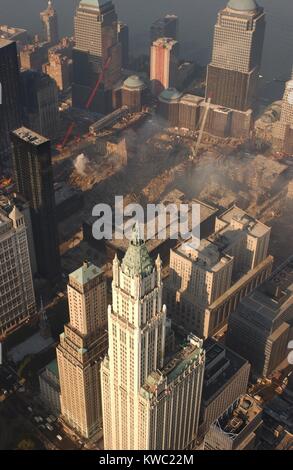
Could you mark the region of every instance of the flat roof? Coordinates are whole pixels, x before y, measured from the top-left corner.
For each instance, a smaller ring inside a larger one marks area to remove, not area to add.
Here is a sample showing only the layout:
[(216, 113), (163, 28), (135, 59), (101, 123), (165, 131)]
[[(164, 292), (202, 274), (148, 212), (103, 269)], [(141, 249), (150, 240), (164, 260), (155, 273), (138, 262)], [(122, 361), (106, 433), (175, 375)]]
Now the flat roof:
[(203, 347), (206, 352), (206, 360), (204, 380), (203, 391), (203, 402), (207, 403), (212, 400), (221, 393), (224, 387), (236, 376), (237, 372), (245, 366), (249, 364), (248, 361), (221, 343), (218, 342), (212, 338), (209, 338), (203, 342)]
[[(230, 208), (218, 217), (218, 219), (223, 221), (230, 225), (234, 221), (241, 223), (247, 229), (251, 235), (256, 237), (260, 237), (264, 235), (269, 231), (270, 231), (270, 227), (269, 227), (250, 215), (246, 212), (240, 208), (235, 205)], [(225, 229), (221, 231), (225, 234)], [(228, 226), (227, 229), (231, 229)]]
[(198, 360), (204, 353), (202, 340), (192, 335), (190, 340), (187, 339), (184, 344), (182, 344), (180, 348), (170, 359), (165, 366), (161, 370), (155, 371), (150, 374), (142, 388), (146, 392), (150, 394), (155, 394), (157, 390), (158, 385), (161, 381), (166, 379), (168, 384), (175, 380), (179, 375), (183, 373), (185, 369), (189, 366), (191, 362)]
[(262, 409), (254, 399), (248, 395), (242, 396), (238, 405), (229, 415), (225, 414), (219, 421), (217, 425), (221, 430), (221, 431), (234, 436), (240, 435), (247, 427), (252, 422), (262, 413)]
[(36, 146), (38, 146), (44, 143), (49, 142), (49, 139), (25, 127), (22, 127), (12, 132), (14, 133), (13, 134), (25, 141)]
[(0, 48), (5, 47), (13, 43), (13, 41), (3, 38), (0, 38)]
[(164, 38), (159, 38), (153, 42), (153, 46), (161, 47), (171, 50), (177, 43), (178, 45), (178, 41), (172, 38), (166, 37), (162, 37)]
[(195, 245), (193, 241), (188, 241), (183, 243), (175, 250), (190, 260), (196, 263), (202, 264), (205, 270), (215, 272), (219, 270), (227, 263), (231, 261), (232, 257), (226, 254), (222, 254), (216, 244), (207, 239), (202, 239), (199, 246)]
[(102, 274), (102, 270), (96, 266), (90, 263), (85, 262), (81, 267), (69, 275), (69, 281), (73, 280), (77, 282), (81, 285), (84, 285)]
[(241, 316), (262, 326), (271, 327), (271, 323), (278, 319), (278, 317), (282, 316), (289, 308), (293, 308), (293, 255), (281, 265), (273, 272), (270, 278), (241, 301), (238, 308), (237, 313)]

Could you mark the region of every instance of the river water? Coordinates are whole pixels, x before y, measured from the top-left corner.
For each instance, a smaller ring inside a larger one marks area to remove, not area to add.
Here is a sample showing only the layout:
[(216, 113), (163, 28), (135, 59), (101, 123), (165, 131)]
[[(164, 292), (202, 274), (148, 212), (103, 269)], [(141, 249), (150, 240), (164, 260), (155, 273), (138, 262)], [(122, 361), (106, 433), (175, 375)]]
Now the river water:
[[(167, 13), (173, 13), (178, 15), (180, 19), (180, 35), (181, 49), (186, 57), (196, 60), (203, 64), (209, 61), (211, 50), (214, 26), (218, 10), (226, 4), (228, 0), (115, 0), (119, 19), (128, 23), (131, 34), (131, 52), (135, 54), (147, 52), (149, 37), (149, 26), (157, 18)], [(259, 0), (259, 4), (265, 8), (267, 15), (267, 23), (266, 38), (263, 59), (262, 73), (264, 77), (264, 96), (276, 99), (281, 96), (284, 85), (271, 81), (275, 78), (287, 80), (290, 76), (293, 60), (293, 0)], [(47, 4), (46, 0), (0, 0), (0, 23), (8, 24), (26, 28), (33, 32), (40, 31), (39, 13)], [(61, 34), (72, 35), (73, 27), (73, 17), (75, 8), (80, 0), (52, 0), (58, 12)]]

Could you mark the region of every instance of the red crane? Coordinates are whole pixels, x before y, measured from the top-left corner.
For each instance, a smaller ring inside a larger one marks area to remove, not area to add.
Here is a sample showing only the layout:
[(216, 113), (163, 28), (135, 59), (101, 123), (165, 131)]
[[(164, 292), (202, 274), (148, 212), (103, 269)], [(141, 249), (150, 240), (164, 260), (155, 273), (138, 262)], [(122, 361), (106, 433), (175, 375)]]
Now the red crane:
[[(86, 104), (85, 109), (88, 110), (91, 106), (94, 99), (101, 84), (104, 80), (105, 76), (106, 73), (109, 68), (112, 58), (113, 57), (109, 56), (97, 81), (90, 95)], [(71, 135), (74, 128), (75, 124), (73, 121), (69, 126), (66, 133), (64, 138), (61, 144), (57, 145), (57, 149), (58, 149), (62, 150), (66, 145)]]

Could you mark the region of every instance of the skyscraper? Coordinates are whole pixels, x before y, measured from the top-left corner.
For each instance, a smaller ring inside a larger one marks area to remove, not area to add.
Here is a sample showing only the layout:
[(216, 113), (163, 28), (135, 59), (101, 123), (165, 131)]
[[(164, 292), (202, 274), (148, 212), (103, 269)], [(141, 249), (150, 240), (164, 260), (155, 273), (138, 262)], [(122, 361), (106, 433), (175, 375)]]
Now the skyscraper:
[(26, 128), (22, 127), (12, 132), (11, 136), (13, 147), (13, 161), (16, 187), (16, 191), (28, 201), (31, 211), (33, 232), (38, 270), (39, 274), (43, 277), (51, 281), (55, 281), (60, 276), (60, 256), (59, 252), (57, 228), (55, 217), (55, 205), (50, 141), (42, 136)]
[(72, 74), (72, 59), (70, 59), (65, 55), (58, 51), (50, 51), (48, 58), (49, 62), (45, 66), (45, 71), (49, 76), (55, 80), (57, 86), (60, 91), (67, 91), (71, 84)]
[(284, 95), (282, 103), (280, 120), (275, 124), (273, 131), (273, 141), (274, 147), (278, 150), (289, 154), (293, 154), (293, 73), (292, 75), (292, 79), (286, 83)]
[(184, 326), (187, 331), (191, 331), (201, 337), (207, 338), (216, 332), (225, 325), (229, 316), (236, 308), (240, 300), (271, 274), (272, 258), (268, 256), (268, 251), (271, 229), (235, 205), (216, 218), (214, 233), (206, 239), (202, 239), (198, 247), (188, 240), (181, 245), (171, 250), (170, 259), (170, 275), (166, 285), (165, 292), (168, 311), (175, 323)]
[(11, 164), (11, 154), (10, 131), (18, 128), (21, 124), (21, 110), (20, 87), (19, 68), (18, 64), (16, 43), (0, 38), (0, 84), (1, 88), (0, 99), (0, 169), (7, 169)]
[(262, 8), (258, 6), (255, 0), (229, 0), (227, 7), (219, 12), (217, 23), (215, 27), (212, 60), (208, 67), (206, 97), (211, 99), (212, 104), (214, 104), (241, 111), (246, 111), (253, 107), (256, 98), (257, 84), (261, 62), (265, 30), (265, 14)]
[(178, 23), (179, 21), (177, 16), (173, 15), (166, 15), (166, 16), (155, 21), (152, 25), (150, 31), (150, 37), (151, 45), (155, 41), (160, 38), (165, 37), (171, 38), (177, 41), (178, 39)]
[(121, 44), (122, 52), (122, 66), (124, 69), (128, 67), (129, 61), (129, 29), (128, 25), (124, 23), (119, 21), (118, 24), (118, 40)]
[(285, 360), (288, 355), (288, 344), (292, 336), (293, 306), (293, 256), (292, 256), (278, 267), (269, 279), (243, 299), (234, 313), (230, 317), (227, 340), (229, 347), (247, 359), (251, 363), (254, 373), (258, 376), (267, 377)]
[(44, 40), (52, 45), (57, 44), (59, 40), (58, 23), (58, 19), (56, 10), (54, 8), (51, 0), (48, 0), (48, 5), (47, 9), (40, 13), (40, 17), (43, 25), (43, 30)]
[(176, 87), (177, 82), (179, 59), (179, 43), (173, 39), (164, 37), (157, 40), (153, 43), (151, 47), (150, 70), (150, 76), (152, 93), (157, 96), (165, 89)]
[(111, 0), (81, 0), (77, 9), (74, 21), (76, 46), (73, 51), (73, 106), (81, 108), (85, 108), (88, 100), (99, 78), (102, 74), (102, 82), (98, 91), (89, 109), (103, 113), (107, 112), (112, 107), (112, 89), (114, 85), (121, 78), (121, 70), (122, 58), (121, 45), (118, 40), (117, 16), (114, 5)]
[(0, 337), (5, 336), (22, 325), (32, 317), (36, 312), (35, 298), (32, 277), (26, 228), (23, 214), (14, 206), (8, 217), (4, 211), (0, 210)]
[(113, 264), (113, 281), (112, 286), (113, 304), (108, 313), (109, 351), (101, 366), (104, 437), (104, 448), (110, 450), (153, 450), (184, 449), (193, 446), (197, 435), (205, 358), (201, 340), (192, 336), (169, 357), (165, 349), (167, 325), (166, 308), (162, 303), (162, 267), (160, 257), (153, 263), (135, 226), (129, 247), (122, 263), (115, 257)]
[(64, 332), (60, 337), (60, 343), (57, 348), (57, 355), (61, 392), (61, 412), (66, 423), (77, 431), (85, 438), (90, 438), (96, 435), (101, 430), (102, 424), (101, 394), (100, 381), (100, 369), (101, 357), (105, 354), (107, 347), (107, 334), (105, 330), (107, 323), (107, 295), (106, 282), (102, 271), (92, 264), (85, 262), (83, 266), (69, 276), (68, 295), (70, 318), (69, 324), (65, 325)]
[(57, 85), (54, 79), (53, 79), (46, 74), (31, 70), (25, 70), (21, 74), (23, 113), (24, 114), (23, 123), (26, 127), (52, 140), (56, 138), (58, 134), (59, 122), (58, 91)]

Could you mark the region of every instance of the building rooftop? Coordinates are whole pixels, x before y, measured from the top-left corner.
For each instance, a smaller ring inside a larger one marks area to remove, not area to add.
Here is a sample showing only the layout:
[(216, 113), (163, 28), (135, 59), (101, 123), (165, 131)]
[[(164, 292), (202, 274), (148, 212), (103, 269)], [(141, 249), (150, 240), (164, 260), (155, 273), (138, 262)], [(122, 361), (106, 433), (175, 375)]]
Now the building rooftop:
[(9, 39), (1, 38), (0, 36), (0, 48), (5, 47), (13, 43), (13, 41), (7, 40)]
[(106, 4), (111, 2), (111, 0), (81, 0), (79, 6), (82, 7), (87, 7), (91, 9), (98, 9), (98, 10)]
[(14, 133), (13, 134), (25, 141), (36, 146), (42, 145), (43, 144), (50, 141), (47, 138), (25, 127), (22, 127), (12, 132)]
[[(270, 228), (250, 215), (246, 212), (240, 208), (235, 205), (230, 208), (222, 214), (219, 218), (222, 221), (227, 223), (227, 228), (229, 231), (232, 227), (235, 231), (239, 226), (239, 229), (244, 229), (249, 232), (250, 235), (257, 237), (261, 237), (265, 235), (270, 229)], [(226, 232), (222, 230), (221, 233), (225, 233)]]
[(177, 44), (178, 44), (178, 41), (172, 38), (164, 37), (160, 38), (159, 38), (153, 42), (153, 46), (160, 47), (170, 50)]
[(145, 86), (145, 84), (141, 78), (137, 75), (133, 75), (129, 77), (124, 81), (123, 86), (128, 88), (135, 89), (140, 88), (144, 88)]
[(19, 28), (14, 27), (10, 27), (6, 25), (0, 25), (0, 39), (4, 39), (12, 41), (16, 41), (20, 39), (27, 39), (27, 30)]
[(232, 9), (239, 11), (249, 11), (256, 10), (258, 7), (257, 2), (256, 4), (255, 0), (229, 0), (229, 1), (227, 6)]
[(150, 256), (147, 249), (146, 245), (140, 236), (138, 225), (134, 225), (132, 232), (132, 237), (129, 246), (125, 255), (122, 262), (122, 268), (123, 272), (132, 277), (134, 277), (137, 275), (141, 275), (142, 277), (150, 275), (153, 270), (154, 266)]
[(187, 257), (197, 263), (202, 264), (206, 271), (211, 271), (215, 272), (221, 269), (223, 265), (231, 261), (233, 259), (228, 255), (221, 253), (216, 244), (213, 243), (207, 239), (202, 239), (199, 246), (197, 246), (197, 242), (192, 241), (188, 241), (179, 246), (177, 250), (179, 253)]
[(182, 93), (180, 92), (175, 88), (168, 88), (161, 93), (159, 97), (160, 100), (172, 102), (173, 101), (177, 101), (182, 97)]
[(271, 330), (274, 323), (279, 324), (279, 319), (283, 318), (286, 312), (293, 310), (293, 255), (289, 259), (275, 270), (271, 277), (263, 284), (256, 289), (248, 296), (243, 299), (239, 305), (237, 313), (243, 317), (254, 323), (263, 329)]
[(204, 101), (204, 98), (202, 97), (190, 94), (184, 94), (181, 99), (179, 103), (184, 104), (197, 107), (200, 103)]
[(76, 282), (81, 285), (85, 285), (89, 282), (102, 274), (102, 270), (94, 265), (90, 263), (86, 262), (84, 262), (83, 266), (78, 269), (74, 272), (69, 275), (69, 282), (72, 280)]
[(238, 436), (262, 413), (262, 409), (254, 399), (248, 395), (242, 396), (238, 405), (231, 413), (227, 414), (225, 413), (223, 417), (218, 421), (217, 427), (219, 427), (221, 431), (230, 436), (233, 440)]
[(248, 364), (249, 362), (222, 344), (211, 338), (209, 338), (203, 342), (203, 346), (206, 352), (206, 360), (204, 380), (203, 391), (203, 402), (206, 404), (215, 399), (235, 376), (240, 369)]
[(293, 406), (292, 400), (288, 401), (280, 396), (276, 396), (266, 404), (264, 408), (264, 412), (275, 421), (279, 424), (281, 424), (285, 429), (291, 433), (293, 433)]
[(149, 395), (147, 396), (155, 395), (158, 391), (159, 385), (165, 381), (166, 385), (170, 384), (178, 377), (194, 362), (203, 360), (204, 356), (203, 341), (195, 336), (194, 335), (190, 335), (187, 340), (171, 358), (164, 367), (163, 369), (152, 372), (141, 390)]

